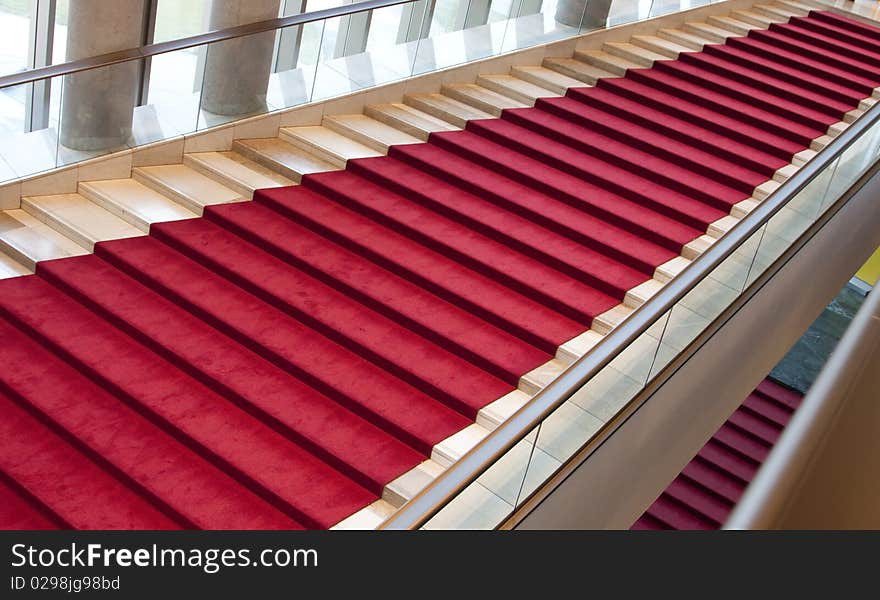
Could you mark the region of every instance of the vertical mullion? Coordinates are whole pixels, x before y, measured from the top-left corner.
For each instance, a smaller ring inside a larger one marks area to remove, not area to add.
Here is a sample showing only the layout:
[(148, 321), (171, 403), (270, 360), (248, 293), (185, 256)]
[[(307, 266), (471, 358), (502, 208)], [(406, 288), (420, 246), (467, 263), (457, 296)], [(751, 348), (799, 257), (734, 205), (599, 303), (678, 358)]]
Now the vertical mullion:
[[(54, 26), (56, 11), (56, 0), (38, 0), (35, 5), (32, 15), (31, 42), (30, 52), (31, 60), (30, 68), (36, 68), (51, 65), (54, 45)], [(47, 128), (49, 124), (49, 118), (51, 94), (51, 80), (40, 80), (29, 85), (25, 98), (25, 116), (24, 131), (28, 132)]]
[[(147, 0), (144, 4), (144, 14), (142, 22), (142, 27), (141, 46), (150, 44), (154, 41), (158, 4), (159, 0)], [(136, 106), (141, 106), (147, 104), (148, 100), (152, 59), (148, 57), (139, 62), (138, 89), (138, 94), (136, 100)]]
[[(292, 26), (280, 30), (276, 39), (276, 47), (272, 71), (280, 72), (296, 68), (299, 56), (303, 31), (303, 26)], [(283, 16), (289, 16), (304, 13), (306, 9), (306, 0), (285, 0)]]

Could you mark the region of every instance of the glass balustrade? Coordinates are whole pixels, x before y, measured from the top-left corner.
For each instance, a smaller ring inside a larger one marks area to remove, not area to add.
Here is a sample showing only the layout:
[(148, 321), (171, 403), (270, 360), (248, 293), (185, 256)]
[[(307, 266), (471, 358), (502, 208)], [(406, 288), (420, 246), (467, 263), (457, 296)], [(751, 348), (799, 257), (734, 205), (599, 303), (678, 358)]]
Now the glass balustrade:
[[(241, 119), (340, 96), (481, 59), (566, 38), (600, 27), (607, 11), (609, 25), (620, 25), (695, 6), (695, 0), (613, 0), (610, 5), (594, 0), (585, 3), (574, 0), (415, 0), (234, 39), (177, 50), (69, 75), (0, 88), (0, 184), (123, 150), (175, 138)], [(0, 76), (85, 57), (83, 22), (67, 0), (0, 0)], [(212, 12), (218, 0), (143, 0), (145, 12), (132, 39), (145, 44), (166, 42), (211, 31), (218, 24), (231, 26)], [(351, 4), (342, 0), (283, 0), (262, 18), (297, 15)]]
[[(790, 196), (779, 209), (722, 261), (700, 278), (694, 286), (584, 384), (568, 397), (532, 430), (460, 492), (452, 496), (423, 526), (428, 529), (468, 528), (473, 529), (494, 528), (502, 524), (533, 492), (580, 452), (587, 452), (598, 437), (647, 387), (653, 380), (720, 316), (877, 161), (880, 155), (880, 113), (876, 107), (859, 118), (872, 123), (842, 152), (824, 165), (798, 192)], [(763, 202), (771, 204), (776, 196), (783, 197), (792, 186), (784, 185)], [(687, 268), (699, 268), (699, 258)]]

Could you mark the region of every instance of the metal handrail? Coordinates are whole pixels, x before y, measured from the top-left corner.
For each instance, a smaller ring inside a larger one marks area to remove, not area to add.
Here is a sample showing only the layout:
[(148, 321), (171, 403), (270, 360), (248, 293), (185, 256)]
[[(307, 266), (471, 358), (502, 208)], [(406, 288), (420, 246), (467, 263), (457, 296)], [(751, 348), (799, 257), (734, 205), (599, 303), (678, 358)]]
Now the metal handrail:
[(64, 63), (32, 69), (0, 77), (0, 89), (29, 83), (135, 60), (143, 59), (167, 53), (238, 38), (297, 25), (301, 25), (326, 19), (340, 17), (391, 6), (415, 2), (417, 0), (365, 0), (361, 2), (311, 12), (265, 20), (169, 41), (145, 45), (140, 47), (117, 51)]
[[(880, 357), (877, 337), (880, 333), (880, 292), (872, 292), (854, 318), (780, 438), (724, 525), (722, 529), (775, 529), (786, 526), (784, 519), (792, 504), (803, 503), (807, 495), (801, 486), (804, 476), (814, 465), (818, 453), (836, 440), (838, 445), (845, 434), (833, 429), (841, 422), (836, 418), (845, 410), (859, 410), (858, 391), (860, 381), (867, 381), (876, 376), (872, 369), (871, 355)], [(849, 493), (865, 493), (865, 489), (857, 491), (850, 488)]]
[(674, 306), (713, 270), (731, 255), (837, 158), (868, 129), (880, 120), (880, 102), (867, 111), (807, 164), (789, 179), (650, 299), (601, 340), (590, 352), (583, 356), (540, 392), (535, 397), (446, 470), (385, 522), (381, 529), (415, 529), (423, 525), (449, 502), (536, 428), (575, 393)]

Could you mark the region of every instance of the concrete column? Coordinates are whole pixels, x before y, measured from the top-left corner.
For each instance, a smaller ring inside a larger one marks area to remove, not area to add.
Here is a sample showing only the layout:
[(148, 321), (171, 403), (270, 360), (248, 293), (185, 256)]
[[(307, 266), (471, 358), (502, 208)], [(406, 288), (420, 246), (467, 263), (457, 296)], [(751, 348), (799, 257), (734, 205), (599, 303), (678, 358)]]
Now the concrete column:
[[(201, 104), (202, 109), (215, 114), (226, 115), (240, 115), (266, 110), (266, 96), (271, 69), (275, 37), (274, 31), (212, 44), (208, 47)], [(217, 30), (277, 17), (279, 13), (280, 0), (213, 0), (210, 18), (210, 30)]]
[(585, 29), (592, 29), (605, 27), (610, 9), (612, 0), (559, 0), (556, 11), (555, 20), (560, 23), (573, 27), (581, 27)]
[[(133, 111), (137, 99), (139, 66), (137, 61), (128, 62), (65, 76), (62, 93), (61, 144), (70, 148), (87, 151), (110, 149), (124, 144), (131, 135)], [(70, 0), (68, 16), (67, 57), (69, 61), (140, 46), (143, 34), (144, 0)]]

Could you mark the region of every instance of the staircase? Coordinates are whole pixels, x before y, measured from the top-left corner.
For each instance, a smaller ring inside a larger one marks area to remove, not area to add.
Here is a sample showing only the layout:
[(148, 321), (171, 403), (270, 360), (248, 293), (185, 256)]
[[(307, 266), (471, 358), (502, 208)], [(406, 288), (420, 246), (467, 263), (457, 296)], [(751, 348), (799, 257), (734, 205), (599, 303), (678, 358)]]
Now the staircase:
[(759, 385), (631, 528), (637, 530), (716, 530), (724, 524), (803, 399), (802, 395), (779, 384), (768, 378)]
[(21, 208), (0, 213), (0, 309), (4, 434), (0, 446), (0, 506), (0, 527), (145, 528), (374, 528), (525, 403), (669, 281), (875, 102), (880, 78), (880, 29), (787, 0), (707, 19), (531, 65), (366, 108), (363, 114), (327, 115), (320, 126), (282, 127), (275, 138), (235, 140), (230, 150), (186, 153), (181, 164), (135, 167), (130, 178), (79, 183), (76, 193), (23, 197)]

